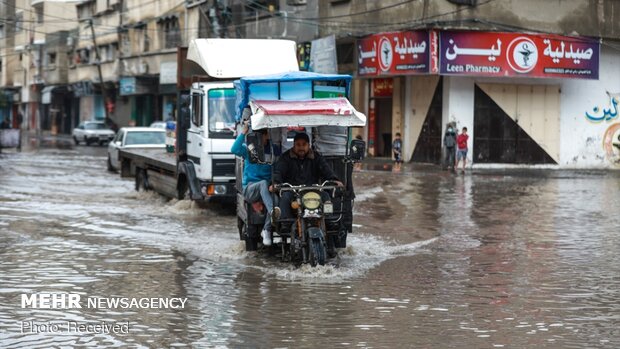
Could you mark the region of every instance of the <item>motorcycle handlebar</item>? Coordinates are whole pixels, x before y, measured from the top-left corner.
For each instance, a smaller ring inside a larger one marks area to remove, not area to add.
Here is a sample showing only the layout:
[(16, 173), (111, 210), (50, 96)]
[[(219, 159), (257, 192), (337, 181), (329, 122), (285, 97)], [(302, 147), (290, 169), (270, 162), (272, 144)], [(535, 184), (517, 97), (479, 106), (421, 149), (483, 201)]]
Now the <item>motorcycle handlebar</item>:
[(294, 186), (288, 183), (276, 184), (273, 185), (274, 190), (279, 192), (286, 191), (298, 192), (316, 190), (322, 191), (325, 190), (334, 190), (340, 187), (336, 185), (325, 185), (325, 183), (335, 183), (332, 181), (326, 181), (320, 185), (309, 185), (311, 186), (304, 185)]

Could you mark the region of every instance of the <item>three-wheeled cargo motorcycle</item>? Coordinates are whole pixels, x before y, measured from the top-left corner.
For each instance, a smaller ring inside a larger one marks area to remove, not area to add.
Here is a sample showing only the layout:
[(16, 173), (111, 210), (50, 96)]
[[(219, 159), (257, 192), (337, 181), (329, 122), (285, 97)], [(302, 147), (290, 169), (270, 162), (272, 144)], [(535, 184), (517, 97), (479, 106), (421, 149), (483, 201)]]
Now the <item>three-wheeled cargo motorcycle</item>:
[[(337, 256), (337, 249), (346, 247), (348, 234), (352, 232), (354, 192), (352, 179), (353, 163), (362, 160), (365, 152), (365, 144), (362, 140), (352, 139), (352, 127), (365, 126), (366, 116), (356, 110), (348, 101), (351, 79), (350, 75), (333, 75), (304, 72), (292, 72), (283, 74), (245, 78), (235, 81), (237, 93), (237, 113), (238, 131), (243, 123), (249, 123), (251, 130), (246, 135), (246, 143), (251, 163), (276, 163), (278, 156), (266, 158), (261, 131), (269, 133), (270, 154), (280, 154), (292, 147), (292, 140), (296, 132), (305, 132), (311, 140), (312, 148), (324, 157), (342, 183), (338, 185), (332, 181), (325, 181), (311, 185), (292, 185), (285, 182), (275, 186), (272, 195), (275, 206), (279, 206), (280, 197), (286, 192), (292, 192), (291, 210), (293, 214), (291, 218), (273, 217), (272, 244), (268, 249), (272, 255), (279, 254), (282, 260), (298, 263), (309, 263), (313, 266), (325, 264), (327, 259)], [(242, 186), (244, 159), (237, 156), (236, 163), (237, 212), (240, 239), (244, 240), (247, 251), (257, 250), (262, 240), (260, 234), (268, 212), (264, 206), (251, 203), (244, 199)]]

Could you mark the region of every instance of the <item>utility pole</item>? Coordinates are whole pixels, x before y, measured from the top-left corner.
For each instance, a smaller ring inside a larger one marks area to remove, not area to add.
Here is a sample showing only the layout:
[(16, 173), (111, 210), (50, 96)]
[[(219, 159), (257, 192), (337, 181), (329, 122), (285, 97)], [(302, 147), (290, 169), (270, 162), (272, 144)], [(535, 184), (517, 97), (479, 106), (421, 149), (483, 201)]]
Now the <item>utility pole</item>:
[(93, 22), (92, 18), (89, 20), (94, 48), (95, 49), (96, 61), (101, 90), (105, 115), (105, 121), (108, 122), (110, 121), (107, 105), (107, 95), (102, 75), (101, 64), (101, 59), (99, 54), (99, 50), (97, 45), (96, 40)]

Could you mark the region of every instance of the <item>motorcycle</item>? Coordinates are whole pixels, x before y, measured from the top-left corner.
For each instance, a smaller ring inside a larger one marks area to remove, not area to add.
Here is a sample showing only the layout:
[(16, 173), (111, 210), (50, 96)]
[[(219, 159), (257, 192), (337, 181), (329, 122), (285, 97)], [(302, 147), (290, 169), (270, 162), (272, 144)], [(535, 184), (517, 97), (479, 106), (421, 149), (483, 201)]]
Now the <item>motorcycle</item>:
[[(347, 75), (320, 74), (304, 72), (291, 72), (286, 74), (245, 78), (235, 81), (237, 92), (237, 120), (238, 129), (246, 122), (250, 128), (245, 140), (249, 156), (247, 160), (237, 156), (236, 167), (237, 211), (239, 236), (245, 243), (246, 251), (253, 251), (259, 248), (261, 240), (260, 234), (268, 211), (259, 203), (249, 203), (244, 199), (242, 185), (244, 162), (274, 164), (278, 153), (283, 153), (292, 141), (291, 131), (311, 133), (313, 138), (312, 144), (315, 150), (320, 152), (344, 185), (340, 187), (331, 182), (307, 186), (280, 184), (272, 195), (274, 206), (278, 206), (281, 195), (290, 192), (294, 198), (291, 202), (292, 218), (272, 217), (272, 244), (267, 250), (272, 255), (280, 254), (283, 261), (324, 265), (328, 259), (337, 256), (337, 249), (346, 247), (347, 235), (352, 232), (354, 191), (352, 181), (353, 163), (361, 161), (365, 153), (365, 141), (352, 138), (352, 128), (366, 125), (366, 116), (356, 110), (346, 98), (350, 88), (351, 77)], [(262, 134), (256, 131), (265, 129), (269, 134), (269, 145), (265, 145)], [(270, 154), (266, 161), (265, 146)]]

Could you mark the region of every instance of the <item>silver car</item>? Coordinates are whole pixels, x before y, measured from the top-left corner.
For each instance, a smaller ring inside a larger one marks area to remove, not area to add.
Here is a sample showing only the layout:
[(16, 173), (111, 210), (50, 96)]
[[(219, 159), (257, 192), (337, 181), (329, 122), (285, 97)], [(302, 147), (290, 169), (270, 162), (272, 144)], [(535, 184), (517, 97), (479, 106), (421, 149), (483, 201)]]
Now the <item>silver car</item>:
[(108, 142), (114, 138), (115, 132), (113, 131), (102, 122), (94, 121), (86, 121), (81, 123), (74, 129), (72, 135), (75, 143), (77, 146), (80, 142), (84, 142), (86, 145), (90, 145), (92, 143), (99, 143), (100, 146)]
[(166, 134), (166, 130), (157, 128), (145, 127), (123, 127), (118, 132), (115, 138), (109, 143), (107, 151), (108, 155), (107, 162), (107, 169), (110, 171), (114, 171), (118, 170), (120, 166), (119, 161), (119, 153), (121, 149), (136, 148), (165, 148)]

